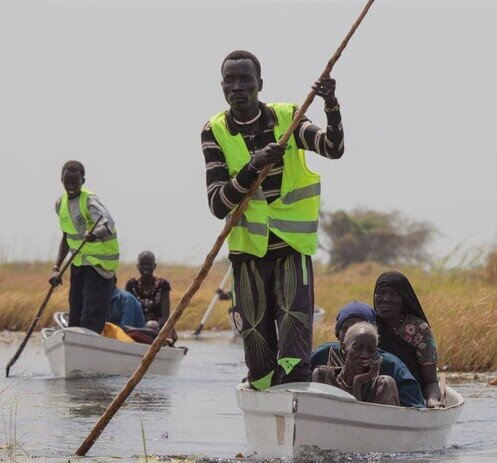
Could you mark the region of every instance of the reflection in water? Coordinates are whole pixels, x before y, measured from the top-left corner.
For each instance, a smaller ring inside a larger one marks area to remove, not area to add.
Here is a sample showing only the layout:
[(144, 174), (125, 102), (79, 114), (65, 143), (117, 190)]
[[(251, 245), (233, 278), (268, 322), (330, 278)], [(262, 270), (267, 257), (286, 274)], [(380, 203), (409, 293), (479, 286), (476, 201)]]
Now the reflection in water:
[(114, 387), (110, 387), (106, 378), (95, 378), (87, 377), (85, 378), (78, 378), (62, 380), (56, 380), (61, 382), (61, 392), (57, 399), (62, 403), (65, 404), (67, 416), (76, 418), (83, 417), (99, 416), (103, 413), (114, 398)]
[[(68, 415), (74, 417), (88, 417), (95, 416), (99, 417), (107, 408), (124, 385), (126, 378), (120, 377), (86, 377), (84, 378), (78, 378), (62, 380), (58, 380), (62, 385), (62, 394), (58, 397), (66, 406)], [(141, 390), (138, 386), (127, 400), (123, 406), (123, 409), (136, 410), (143, 412), (164, 411), (168, 409), (170, 404), (169, 393), (159, 389), (153, 389), (148, 388)]]
[[(116, 458), (121, 463), (138, 463), (143, 452), (141, 428), (143, 422), (148, 453), (162, 456), (148, 461), (172, 461), (167, 455), (204, 455), (189, 460), (208, 463), (231, 461), (239, 452), (246, 456), (250, 454), (246, 444), (243, 417), (236, 403), (234, 389), (238, 381), (246, 374), (241, 346), (230, 342), (229, 337), (207, 341), (207, 333), (203, 341), (188, 341), (189, 351), (180, 368), (179, 375), (172, 377), (146, 376), (114, 417), (93, 448), (85, 463), (108, 462)], [(127, 381), (126, 377), (92, 377), (64, 380), (52, 379), (40, 343), (35, 340), (21, 357), (12, 378), (0, 378), (0, 408), (5, 415), (16, 402), (17, 406), (16, 433), (23, 447), (31, 456), (29, 463), (67, 463), (95, 423)], [(295, 462), (341, 463), (350, 462), (360, 463), (373, 462), (440, 463), (461, 462), (484, 463), (497, 461), (497, 417), (494, 411), (497, 403), (497, 387), (491, 388), (482, 383), (465, 382), (456, 386), (467, 400), (466, 407), (454, 430), (451, 447), (443, 452), (424, 454), (390, 455), (379, 454), (361, 455), (341, 454), (337, 452), (318, 452), (307, 448)], [(0, 349), (0, 364), (5, 364), (13, 352)], [(0, 432), (0, 446), (4, 433)]]

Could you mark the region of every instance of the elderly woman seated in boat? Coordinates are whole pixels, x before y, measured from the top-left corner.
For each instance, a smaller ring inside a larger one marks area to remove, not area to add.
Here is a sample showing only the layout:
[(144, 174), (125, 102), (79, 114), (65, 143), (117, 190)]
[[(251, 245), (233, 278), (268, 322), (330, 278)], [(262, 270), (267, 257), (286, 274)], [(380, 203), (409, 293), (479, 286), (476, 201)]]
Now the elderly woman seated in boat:
[[(139, 254), (138, 258), (137, 269), (140, 274), (140, 278), (131, 278), (126, 284), (125, 289), (136, 297), (141, 304), (146, 321), (146, 327), (158, 331), (166, 321), (170, 313), (170, 295), (171, 287), (169, 283), (166, 279), (159, 277), (154, 274), (157, 266), (154, 254), (149, 251), (144, 251)], [(175, 330), (173, 329), (170, 334), (171, 340), (171, 346), (178, 339)]]
[(379, 375), (379, 371), (382, 359), (377, 350), (379, 335), (375, 326), (367, 322), (359, 322), (350, 327), (347, 331), (343, 343), (343, 348), (345, 359), (343, 367), (321, 366), (314, 369), (312, 377), (313, 381), (329, 384), (339, 388), (353, 395), (359, 401), (388, 405), (400, 406), (400, 399), (395, 381), (391, 376)]
[(426, 406), (430, 408), (443, 406), (441, 392), (437, 378), (437, 354), (434, 337), (427, 319), (419, 301), (411, 285), (406, 276), (399, 272), (392, 271), (381, 274), (375, 285), (374, 294), (374, 306), (377, 316), (377, 323), (380, 336), (379, 347), (395, 355), (403, 361), (420, 384), (426, 401)]
[[(321, 345), (312, 353), (310, 361), (312, 369), (320, 365), (325, 365), (337, 367), (341, 367), (344, 365), (345, 357), (342, 344), (346, 333), (349, 328), (356, 323), (363, 322), (368, 322), (374, 325), (376, 322), (376, 313), (370, 306), (364, 303), (354, 301), (341, 309), (336, 317), (335, 332), (338, 342), (328, 342)], [(391, 354), (378, 349), (378, 353), (382, 358), (379, 374), (390, 376), (395, 380), (400, 398), (400, 405), (406, 407), (424, 408), (425, 405), (422, 393), (419, 385), (407, 368), (398, 358)]]

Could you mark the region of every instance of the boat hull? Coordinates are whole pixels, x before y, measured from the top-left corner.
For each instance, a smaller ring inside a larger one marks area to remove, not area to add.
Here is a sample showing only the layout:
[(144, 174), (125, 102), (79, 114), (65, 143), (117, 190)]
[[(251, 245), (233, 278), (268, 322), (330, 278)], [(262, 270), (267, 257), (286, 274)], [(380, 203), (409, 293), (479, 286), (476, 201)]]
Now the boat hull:
[(292, 456), (303, 446), (315, 446), (322, 450), (336, 450), (344, 452), (410, 452), (439, 450), (447, 445), (452, 427), (456, 423), (465, 400), (455, 391), (448, 387), (447, 399), (448, 407), (444, 409), (418, 409), (390, 406), (359, 402), (352, 396), (332, 386), (318, 383), (291, 383), (270, 388), (262, 392), (247, 389), (245, 384), (237, 387), (238, 404), (244, 413), (247, 438), (250, 447), (258, 456), (270, 458)]
[[(143, 356), (150, 346), (145, 344), (135, 343), (128, 343), (109, 338), (103, 337), (89, 330), (82, 328), (63, 328), (65, 329), (54, 330), (44, 329), (42, 333), (44, 340), (44, 349), (54, 377), (66, 378), (90, 375), (131, 375), (139, 365)], [(181, 362), (185, 354), (185, 349), (180, 348), (162, 347), (148, 370), (149, 374), (164, 375), (173, 375), (177, 373)]]

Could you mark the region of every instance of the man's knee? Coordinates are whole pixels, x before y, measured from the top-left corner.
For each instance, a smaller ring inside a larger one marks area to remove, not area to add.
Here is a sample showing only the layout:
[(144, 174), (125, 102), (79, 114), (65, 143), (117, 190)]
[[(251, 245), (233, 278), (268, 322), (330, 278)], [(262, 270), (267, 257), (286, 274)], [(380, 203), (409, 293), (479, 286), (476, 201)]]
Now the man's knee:
[(396, 384), (394, 379), (390, 376), (386, 375), (380, 375), (377, 380), (380, 387), (387, 389), (392, 388), (396, 388)]
[(396, 394), (397, 392), (397, 386), (393, 377), (385, 375), (381, 375), (376, 378), (377, 385), (377, 389), (378, 393), (383, 394), (388, 392)]

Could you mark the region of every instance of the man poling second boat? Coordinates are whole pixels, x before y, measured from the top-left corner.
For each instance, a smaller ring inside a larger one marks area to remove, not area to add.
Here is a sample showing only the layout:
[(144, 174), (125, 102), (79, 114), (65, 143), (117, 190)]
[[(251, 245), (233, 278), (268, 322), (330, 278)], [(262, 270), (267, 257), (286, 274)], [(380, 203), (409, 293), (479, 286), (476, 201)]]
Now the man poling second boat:
[[(56, 286), (51, 285), (38, 311), (33, 319), (21, 344), (15, 354), (6, 366), (6, 377), (9, 376), (10, 369), (18, 359), (30, 338), (37, 324), (47, 305)], [(74, 251), (61, 269), (59, 274), (61, 278), (76, 257), (81, 251), (83, 247), (87, 242), (86, 237), (75, 251)], [(103, 217), (101, 215), (95, 222), (93, 226), (88, 232), (93, 233), (96, 228), (99, 224)]]
[[(272, 168), (272, 164), (268, 164), (259, 171), (256, 180), (231, 215), (207, 256), (196, 276), (162, 328), (159, 334), (143, 358), (141, 364), (98, 421), (76, 452), (77, 456), (84, 456), (93, 445), (112, 418), (143, 377), (170, 331), (175, 325), (206, 277), (225, 240), (233, 228), (241, 218), (252, 197)], [(369, 0), (349, 32), (328, 63), (320, 78), (327, 80), (334, 65), (341, 55), (350, 39), (366, 15), (375, 0)], [(317, 93), (313, 88), (300, 108), (295, 114), (292, 122), (278, 143), (282, 146), (286, 145)]]

